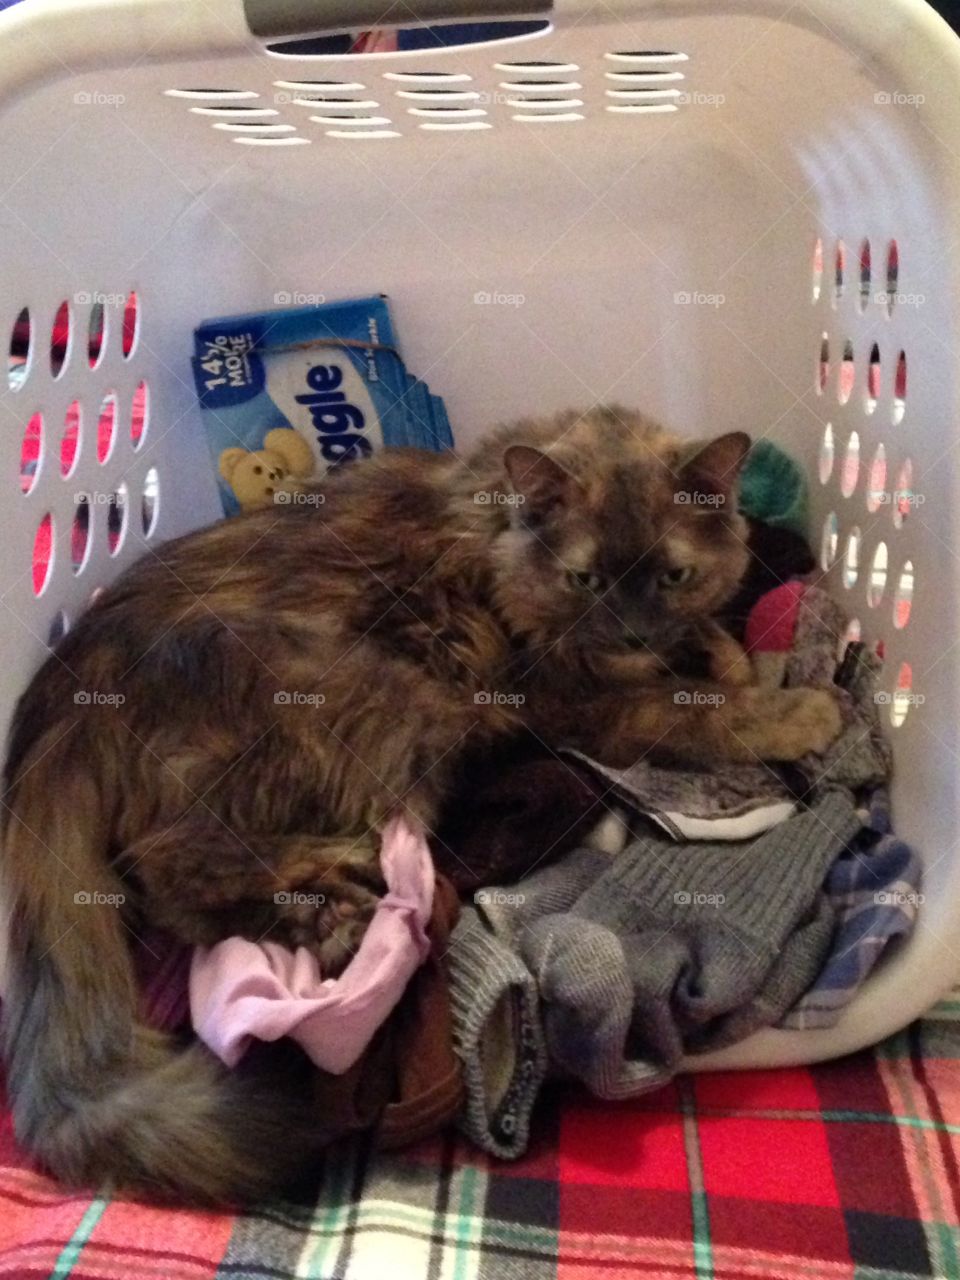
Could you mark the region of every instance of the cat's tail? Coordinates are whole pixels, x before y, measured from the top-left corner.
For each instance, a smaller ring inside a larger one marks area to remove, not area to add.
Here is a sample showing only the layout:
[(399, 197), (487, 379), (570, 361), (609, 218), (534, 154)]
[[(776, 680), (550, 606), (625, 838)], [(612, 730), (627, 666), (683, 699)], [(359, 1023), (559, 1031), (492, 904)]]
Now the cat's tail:
[(177, 1051), (169, 1038), (136, 1024), (137, 999), (126, 928), (120, 917), (125, 886), (105, 862), (105, 808), (92, 777), (92, 761), (62, 744), (39, 742), (21, 761), (5, 807), (3, 826), (3, 897), (11, 908), (10, 945), (0, 1027), (16, 1133), (23, 1144), (63, 1181), (143, 1198), (211, 1205), (243, 1203), (270, 1191), (296, 1172), (311, 1146), (305, 1098), (284, 1098), (284, 1092), (228, 1072), (200, 1045)]

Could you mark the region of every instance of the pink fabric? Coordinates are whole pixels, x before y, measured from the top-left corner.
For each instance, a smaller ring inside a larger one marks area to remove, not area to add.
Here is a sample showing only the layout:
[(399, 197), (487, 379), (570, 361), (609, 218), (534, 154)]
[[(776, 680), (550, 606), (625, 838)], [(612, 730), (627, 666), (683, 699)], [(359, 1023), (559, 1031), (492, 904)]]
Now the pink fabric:
[(303, 947), (295, 953), (277, 944), (230, 938), (212, 947), (195, 950), (190, 977), (190, 1006), (194, 1029), (207, 1046), (230, 1067), (237, 1064), (253, 1038), (269, 1041), (288, 1036), (296, 1040), (318, 1067), (337, 1074), (345, 1072), (358, 1060), (376, 1031), (395, 1006), (413, 974), (426, 957), (431, 946), (425, 932), (433, 908), (434, 870), (425, 836), (404, 817), (394, 817), (387, 825), (382, 835), (381, 866), (389, 890), (379, 904), (356, 955), (339, 978), (323, 980), (317, 960)]

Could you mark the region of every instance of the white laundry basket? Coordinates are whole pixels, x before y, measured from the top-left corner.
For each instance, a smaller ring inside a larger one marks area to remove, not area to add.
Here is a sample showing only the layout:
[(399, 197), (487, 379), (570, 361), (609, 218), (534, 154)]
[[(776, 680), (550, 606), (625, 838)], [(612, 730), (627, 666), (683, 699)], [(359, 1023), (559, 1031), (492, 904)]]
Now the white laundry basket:
[[(15, 369), (0, 391), (2, 720), (45, 654), (49, 635), (76, 617), (94, 592), (157, 542), (215, 518), (220, 510), (187, 365), (192, 325), (208, 316), (382, 290), (390, 295), (408, 363), (444, 396), (461, 446), (497, 419), (610, 399), (637, 405), (688, 434), (744, 429), (789, 448), (810, 472), (817, 536), (833, 513), (821, 551), (834, 562), (825, 581), (885, 651), (884, 685), (896, 754), (895, 814), (898, 830), (925, 855), (925, 898), (914, 937), (869, 983), (833, 1031), (764, 1034), (691, 1065), (744, 1066), (825, 1058), (860, 1046), (906, 1024), (960, 974), (960, 791), (958, 362), (960, 358), (960, 43), (921, 0), (560, 0), (545, 31), (518, 40), (412, 53), (291, 58), (265, 47), (279, 36), (328, 30), (343, 18), (321, 4), (227, 0), (29, 0), (0, 15), (0, 339), (27, 307), (33, 341), (26, 370)], [(43, 419), (40, 467), (20, 483), (21, 441), (35, 413)], [(50, 326), (65, 301), (73, 335), (58, 377), (50, 364)], [(39, 595), (31, 565), (38, 529), (51, 516), (53, 559)], [(79, 492), (94, 494), (84, 557), (70, 553)], [(75, 402), (82, 420), (77, 457), (60, 454), (63, 425)], [(107, 329), (97, 366), (90, 368), (86, 334), (102, 303)], [(149, 417), (138, 443), (129, 434), (131, 402), (145, 382)], [(100, 405), (114, 396), (118, 418), (111, 448), (97, 440)], [(132, 349), (121, 340), (123, 301), (135, 290), (140, 310)], [(109, 495), (120, 491), (126, 526), (119, 539), (108, 537)], [(353, 26), (376, 25), (377, 5), (351, 6)]]

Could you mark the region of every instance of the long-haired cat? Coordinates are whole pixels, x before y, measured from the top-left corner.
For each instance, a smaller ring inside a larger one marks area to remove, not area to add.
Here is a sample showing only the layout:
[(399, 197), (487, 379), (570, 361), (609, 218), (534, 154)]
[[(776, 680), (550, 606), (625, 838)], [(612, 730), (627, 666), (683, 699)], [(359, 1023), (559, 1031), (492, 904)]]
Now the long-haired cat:
[[(138, 1025), (128, 926), (156, 923), (190, 943), (210, 943), (233, 933), (313, 946), (329, 974), (350, 959), (380, 889), (375, 832), (398, 805), (430, 827), (460, 753), (528, 728), (552, 746), (574, 746), (615, 765), (649, 751), (690, 760), (795, 758), (826, 746), (840, 730), (838, 709), (828, 694), (806, 690), (769, 692), (744, 685), (740, 651), (711, 620), (738, 585), (748, 559), (735, 482), (750, 440), (738, 432), (698, 446), (681, 443), (630, 411), (607, 409), (500, 429), (468, 458), (398, 450), (342, 470), (300, 501), (225, 521), (150, 552), (103, 594), (44, 664), (19, 703), (9, 742), (2, 873), (13, 910), (10, 968), (2, 1031), (17, 1134), (53, 1172), (70, 1183), (101, 1184), (131, 1194), (212, 1203), (246, 1199), (270, 1189), (307, 1159), (323, 1122), (300, 1100), (241, 1072), (228, 1074), (199, 1045), (183, 1049)], [(692, 652), (703, 654), (718, 684), (698, 678), (697, 688), (716, 697), (676, 701)], [(324, 894), (326, 906), (306, 911), (274, 901), (294, 888)]]

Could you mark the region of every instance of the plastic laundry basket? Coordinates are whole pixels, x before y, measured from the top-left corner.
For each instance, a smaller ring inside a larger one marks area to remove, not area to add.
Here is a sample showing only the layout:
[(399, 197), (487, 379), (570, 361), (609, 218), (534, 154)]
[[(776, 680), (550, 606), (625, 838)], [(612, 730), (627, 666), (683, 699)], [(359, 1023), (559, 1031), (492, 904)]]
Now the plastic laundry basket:
[[(906, 1024), (960, 974), (960, 785), (958, 368), (960, 304), (960, 44), (922, 0), (561, 0), (546, 31), (505, 42), (395, 54), (292, 56), (267, 45), (343, 25), (332, 6), (249, 0), (32, 0), (0, 15), (0, 337), (20, 333), (0, 397), (2, 717), (61, 631), (101, 586), (155, 544), (218, 516), (219, 505), (186, 362), (192, 326), (206, 316), (383, 290), (390, 295), (409, 364), (445, 397), (461, 446), (497, 419), (607, 399), (636, 404), (687, 434), (744, 428), (782, 443), (808, 467), (828, 584), (885, 652), (883, 687), (895, 754), (897, 828), (925, 854), (925, 897), (914, 938), (886, 963), (831, 1032), (768, 1032), (691, 1065), (753, 1065), (821, 1058), (860, 1046)], [(377, 24), (377, 4), (349, 6), (353, 26)], [(418, 0), (419, 16), (444, 16)]]

